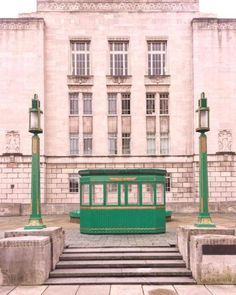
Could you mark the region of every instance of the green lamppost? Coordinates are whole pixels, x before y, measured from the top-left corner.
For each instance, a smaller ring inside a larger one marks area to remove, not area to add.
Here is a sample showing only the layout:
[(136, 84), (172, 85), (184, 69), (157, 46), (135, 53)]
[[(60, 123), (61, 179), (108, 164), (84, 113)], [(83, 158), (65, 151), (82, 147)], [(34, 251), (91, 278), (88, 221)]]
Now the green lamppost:
[(31, 190), (31, 195), (32, 209), (28, 224), (23, 228), (27, 230), (38, 229), (42, 229), (46, 227), (42, 221), (41, 213), (40, 192), (40, 139), (38, 134), (44, 132), (41, 128), (41, 116), (42, 112), (40, 109), (40, 102), (38, 99), (38, 95), (34, 93), (34, 97), (32, 100), (32, 108), (29, 109), (29, 132), (33, 133), (32, 140), (32, 167)]
[(207, 137), (205, 133), (210, 130), (209, 125), (209, 107), (207, 107), (207, 98), (205, 97), (205, 93), (201, 93), (201, 98), (198, 102), (198, 127), (195, 131), (200, 132), (199, 141), (199, 182), (200, 204), (199, 208), (198, 223), (194, 225), (197, 227), (215, 227), (215, 225), (212, 221), (208, 209), (208, 178), (207, 155)]

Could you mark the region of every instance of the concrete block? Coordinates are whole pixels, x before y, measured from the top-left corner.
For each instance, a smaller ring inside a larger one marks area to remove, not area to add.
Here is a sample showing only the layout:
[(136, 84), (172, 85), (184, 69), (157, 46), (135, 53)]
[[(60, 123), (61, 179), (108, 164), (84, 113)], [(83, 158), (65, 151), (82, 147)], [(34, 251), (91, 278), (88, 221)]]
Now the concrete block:
[(177, 246), (186, 264), (186, 268), (190, 268), (190, 240), (192, 236), (208, 234), (227, 235), (235, 235), (235, 229), (231, 229), (217, 226), (216, 228), (198, 228), (192, 225), (185, 225), (177, 228)]
[(29, 236), (25, 237), (20, 237), (0, 239), (0, 285), (34, 285), (43, 284), (48, 277), (51, 267), (51, 250), (50, 241), (49, 237), (36, 237)]
[(59, 260), (59, 257), (63, 251), (65, 244), (65, 234), (64, 230), (60, 227), (49, 227), (39, 230), (24, 230), (24, 228), (20, 228), (13, 230), (5, 231), (4, 236), (6, 238), (12, 237), (29, 236), (47, 236), (50, 238), (51, 248), (51, 270), (55, 269), (56, 264)]
[(20, 204), (14, 203), (1, 203), (0, 206), (0, 217), (5, 216), (20, 216), (21, 211), (20, 208)]
[(200, 284), (236, 284), (236, 236), (224, 235), (216, 235), (211, 234), (205, 235), (192, 236), (190, 242), (190, 268), (192, 272), (194, 279)]

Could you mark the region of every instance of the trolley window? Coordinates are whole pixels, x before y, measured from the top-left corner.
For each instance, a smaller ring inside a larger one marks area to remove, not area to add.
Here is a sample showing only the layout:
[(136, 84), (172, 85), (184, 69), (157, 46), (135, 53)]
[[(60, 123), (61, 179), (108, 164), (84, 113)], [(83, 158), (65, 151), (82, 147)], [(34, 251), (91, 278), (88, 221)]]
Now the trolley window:
[(81, 200), (83, 205), (89, 205), (90, 201), (89, 203), (89, 184), (83, 184), (82, 187), (82, 200)]
[(145, 205), (154, 205), (154, 185), (149, 183), (145, 183), (143, 184), (142, 185), (142, 204)]
[(106, 204), (109, 205), (118, 205), (118, 184), (116, 183), (108, 183), (106, 187), (107, 192), (106, 193)]
[(103, 184), (93, 184), (92, 187), (92, 204), (95, 205), (103, 205), (104, 200), (103, 196), (104, 196)]

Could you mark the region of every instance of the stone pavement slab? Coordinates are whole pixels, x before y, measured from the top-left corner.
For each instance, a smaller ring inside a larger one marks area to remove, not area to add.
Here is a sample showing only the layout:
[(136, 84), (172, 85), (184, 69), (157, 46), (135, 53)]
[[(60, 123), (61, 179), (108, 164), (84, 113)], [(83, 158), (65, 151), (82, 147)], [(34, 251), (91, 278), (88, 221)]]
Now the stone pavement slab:
[[(184, 285), (174, 285), (175, 290), (176, 290), (179, 295), (212, 295), (206, 287), (202, 285), (188, 285), (190, 286)], [(224, 295), (226, 295), (225, 293)]]
[[(174, 287), (169, 285), (162, 285), (160, 286), (143, 286), (143, 294), (146, 295), (173, 295), (177, 294), (175, 291)], [(188, 295), (192, 295), (190, 292)], [(201, 295), (203, 294), (199, 294), (197, 295)]]
[(140, 285), (112, 285), (111, 288), (110, 295), (143, 295), (142, 286)]
[[(67, 286), (61, 285), (57, 285), (59, 286), (48, 286), (48, 287), (43, 293), (43, 295), (75, 295), (79, 287), (78, 285)], [(88, 293), (87, 295), (89, 295)]]
[(0, 286), (0, 295), (5, 295), (9, 294), (9, 292), (13, 290), (15, 287), (13, 286)]
[(110, 294), (110, 290), (111, 286), (109, 285), (105, 285), (89, 286), (83, 285), (85, 286), (80, 286), (76, 294), (77, 295), (108, 295)]
[(212, 293), (210, 294), (217, 295), (236, 295), (236, 285), (206, 285), (206, 288)]
[(16, 287), (13, 291), (8, 294), (12, 295), (42, 295), (44, 291), (47, 287), (46, 285), (44, 286), (40, 285), (42, 286), (20, 286)]

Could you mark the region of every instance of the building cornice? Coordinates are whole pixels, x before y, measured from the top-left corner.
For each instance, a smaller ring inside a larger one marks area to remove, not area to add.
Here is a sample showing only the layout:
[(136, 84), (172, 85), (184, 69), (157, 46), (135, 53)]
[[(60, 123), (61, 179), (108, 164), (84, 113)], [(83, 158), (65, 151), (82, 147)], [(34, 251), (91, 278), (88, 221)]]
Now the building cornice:
[(192, 21), (193, 26), (195, 29), (206, 30), (236, 30), (236, 19), (227, 19), (209, 18), (194, 18)]
[(39, 28), (43, 29), (44, 25), (44, 19), (42, 18), (0, 18), (0, 30), (32, 30), (39, 29)]
[(47, 11), (68, 12), (74, 11), (81, 12), (199, 12), (199, 5), (198, 0), (160, 0), (143, 1), (139, 0), (132, 1), (130, 0), (116, 1), (118, 0), (106, 1), (101, 0), (83, 1), (66, 1), (68, 0), (61, 1), (57, 1), (37, 0), (37, 12)]

